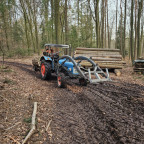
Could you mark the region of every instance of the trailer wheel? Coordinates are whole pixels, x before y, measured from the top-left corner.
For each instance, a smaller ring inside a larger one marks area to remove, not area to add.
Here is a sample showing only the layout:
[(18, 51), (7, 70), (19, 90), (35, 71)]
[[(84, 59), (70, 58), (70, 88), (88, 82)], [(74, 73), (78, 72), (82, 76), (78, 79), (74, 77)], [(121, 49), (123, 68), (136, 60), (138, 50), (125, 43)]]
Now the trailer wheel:
[(58, 74), (57, 77), (57, 83), (59, 88), (65, 88), (66, 86), (66, 85), (63, 74)]
[(87, 86), (87, 83), (85, 79), (84, 78), (80, 78), (79, 81), (80, 85), (85, 86)]
[(50, 63), (45, 61), (46, 60), (42, 60), (41, 63), (40, 71), (41, 73), (41, 78), (44, 80), (46, 80), (50, 78), (51, 76), (51, 64)]

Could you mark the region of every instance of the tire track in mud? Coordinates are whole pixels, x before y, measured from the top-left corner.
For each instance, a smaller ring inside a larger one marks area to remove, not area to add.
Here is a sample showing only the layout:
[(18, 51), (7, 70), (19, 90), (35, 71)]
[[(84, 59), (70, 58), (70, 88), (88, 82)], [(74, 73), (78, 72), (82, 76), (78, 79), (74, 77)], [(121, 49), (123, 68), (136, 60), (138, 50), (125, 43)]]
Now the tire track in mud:
[[(93, 105), (93, 107), (98, 106), (98, 107), (102, 112), (100, 113), (105, 115), (105, 114), (104, 110), (102, 110), (105, 105), (110, 105), (110, 106), (105, 108), (105, 111), (108, 110), (110, 110), (108, 117), (108, 121), (106, 118), (106, 121), (109, 125), (109, 132), (111, 132), (111, 128), (113, 130), (112, 126), (113, 127), (115, 128), (115, 131), (113, 131), (112, 130), (113, 136), (117, 141), (118, 143), (122, 143), (123, 140), (125, 142), (123, 143), (133, 142), (137, 142), (141, 141), (140, 144), (143, 140), (142, 136), (144, 136), (143, 130), (144, 130), (142, 127), (141, 129), (141, 125), (143, 125), (143, 113), (138, 114), (138, 110), (133, 111), (136, 107), (134, 103), (133, 105), (133, 101), (128, 101), (129, 99), (130, 98), (126, 98), (126, 102), (124, 103), (129, 102), (132, 106), (133, 107), (132, 111), (130, 107), (126, 107), (123, 103), (123, 101), (120, 101), (119, 103), (118, 99), (121, 99), (122, 95), (121, 97), (120, 92), (114, 93), (113, 94), (113, 89), (110, 94), (108, 93), (107, 95), (107, 90), (105, 90), (105, 89), (101, 91), (101, 88), (98, 88), (97, 85), (95, 89), (94, 86), (87, 87), (89, 93), (83, 92), (85, 93), (81, 94), (80, 100), (82, 100), (84, 99), (84, 95), (86, 95), (83, 103), (90, 103), (89, 99), (91, 99), (92, 95), (93, 95), (98, 98), (93, 98), (91, 102), (91, 105)], [(131, 136), (129, 136), (129, 132), (125, 132), (131, 130), (129, 129), (133, 129), (134, 132), (131, 132)], [(116, 97), (117, 95), (117, 99), (111, 100), (113, 99), (109, 98), (109, 94), (112, 97)], [(105, 101), (106, 103), (101, 104), (101, 107), (99, 107), (99, 102), (102, 102), (100, 101)], [(143, 112), (143, 105), (141, 105), (140, 108), (141, 108), (141, 112)], [(138, 135), (137, 136), (137, 131), (134, 129), (139, 129)], [(127, 95), (124, 97), (128, 97), (128, 93)], [(98, 99), (99, 96), (102, 99)], [(118, 134), (118, 131), (120, 131), (120, 134)], [(118, 128), (116, 128), (117, 126), (115, 125), (118, 125)], [(97, 103), (96, 105), (96, 101), (98, 101)], [(131, 97), (134, 96), (133, 94)], [(133, 93), (133, 92), (134, 91), (130, 92)], [(95, 103), (92, 102), (95, 101)], [(94, 112), (93, 112), (94, 114), (96, 113)], [(102, 116), (101, 120), (103, 118)], [(115, 124), (113, 123), (114, 121), (115, 123)], [(121, 138), (122, 140), (122, 141), (120, 140)], [(132, 114), (130, 113), (133, 112)], [(141, 135), (140, 137), (138, 136)], [(117, 89), (119, 89), (118, 87)], [(112, 120), (112, 124), (111, 122)], [(111, 140), (110, 142), (112, 142)], [(90, 94), (91, 93), (93, 94)], [(79, 98), (79, 95), (78, 96)], [(140, 95), (139, 96), (140, 98)], [(86, 101), (88, 102), (85, 102)], [(87, 107), (88, 109), (88, 106)]]
[[(74, 81), (73, 83), (71, 80), (68, 83), (69, 87), (63, 89), (57, 88), (56, 80), (55, 76), (54, 79), (50, 81), (51, 84), (50, 89), (54, 89), (52, 91), (54, 96), (51, 101), (53, 102), (53, 107), (49, 114), (52, 120), (51, 127), (52, 134), (51, 138), (45, 142), (56, 143), (75, 143), (73, 144), (80, 143), (84, 144), (91, 143), (111, 143), (109, 144), (116, 143), (144, 143), (144, 106), (143, 95), (144, 87), (136, 84), (132, 84), (121, 82), (120, 81), (118, 85), (114, 83), (106, 83), (95, 85), (89, 85), (86, 87), (82, 87)], [(18, 63), (9, 62), (6, 64), (11, 64), (17, 67), (31, 75), (41, 79), (38, 73), (33, 72), (30, 65)]]

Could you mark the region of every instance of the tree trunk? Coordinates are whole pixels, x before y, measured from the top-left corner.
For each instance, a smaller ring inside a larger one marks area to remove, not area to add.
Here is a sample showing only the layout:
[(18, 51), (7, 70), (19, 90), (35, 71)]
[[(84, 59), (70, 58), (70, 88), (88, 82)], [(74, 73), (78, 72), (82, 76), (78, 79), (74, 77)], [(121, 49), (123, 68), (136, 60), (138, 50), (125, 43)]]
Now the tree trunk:
[(141, 53), (141, 49), (140, 40), (140, 23), (141, 17), (143, 6), (143, 0), (142, 0), (138, 2), (139, 9), (138, 10), (138, 15), (137, 28), (137, 57), (140, 57)]
[(95, 21), (96, 25), (96, 36), (97, 44), (97, 48), (101, 47), (100, 46), (100, 41), (99, 28), (99, 0), (95, 0), (94, 2), (95, 8), (95, 13), (96, 23)]
[(131, 57), (132, 63), (134, 59), (133, 50), (133, 12), (134, 4), (134, 0), (132, 0), (131, 3), (131, 15), (130, 24), (131, 28), (130, 37), (130, 46), (131, 50), (130, 48), (131, 52)]
[(137, 0), (135, 0), (135, 40), (134, 53), (134, 59), (137, 59)]
[[(67, 13), (67, 9), (68, 11), (67, 6), (67, 0), (65, 0), (65, 43), (68, 44), (68, 26)], [(66, 54), (68, 54), (68, 49), (66, 49)]]
[(8, 31), (7, 26), (6, 17), (4, 16), (6, 16), (5, 12), (6, 11), (2, 12), (2, 18), (4, 25), (4, 29), (6, 41), (7, 48), (9, 51), (9, 46), (8, 35)]
[[(29, 27), (32, 40), (33, 46), (33, 50), (35, 54), (36, 50), (36, 47), (35, 38), (33, 34), (33, 27), (32, 20), (31, 11), (32, 9), (29, 1), (26, 1), (27, 6), (29, 15), (26, 14), (26, 8), (24, 7), (22, 8), (24, 9), (26, 18), (29, 24)], [(24, 1), (23, 4), (24, 5)]]
[(101, 21), (102, 25), (101, 32), (101, 47), (103, 48), (104, 34), (104, 0), (102, 0), (102, 4), (101, 13)]
[(38, 51), (38, 55), (40, 55), (39, 41), (38, 35), (37, 24), (36, 10), (36, 2), (37, 1), (33, 0), (34, 7), (34, 11), (33, 18), (35, 29), (36, 43), (36, 47)]
[(110, 36), (109, 27), (108, 14), (108, 1), (107, 4), (107, 26), (108, 38), (108, 48), (110, 48)]
[(19, 0), (23, 13), (24, 21), (25, 27), (25, 31), (27, 44), (28, 50), (28, 55), (30, 52), (30, 44), (28, 32), (27, 19), (26, 9), (25, 9), (23, 0)]
[(121, 0), (120, 5), (121, 13), (120, 17), (121, 16), (120, 29), (121, 29), (120, 36), (121, 37), (120, 40), (120, 49), (123, 56), (123, 34), (122, 36), (123, 32), (122, 19), (123, 19), (122, 8), (122, 0)]
[(49, 9), (48, 11), (49, 0), (45, 0), (44, 5), (45, 9), (44, 7), (45, 10), (44, 11), (45, 22), (45, 26), (46, 32), (47, 42), (50, 43), (50, 38), (49, 34), (50, 36), (49, 32), (50, 34), (48, 27), (48, 17)]
[(53, 28), (54, 20), (53, 22), (54, 16), (54, 7), (53, 0), (51, 0), (51, 15), (52, 27), (52, 43), (54, 43), (54, 31), (53, 33), (54, 30), (54, 26)]
[(124, 42), (123, 53), (123, 57), (125, 60), (125, 51), (126, 43), (125, 45), (126, 33), (126, 18), (127, 12), (126, 14), (127, 6), (127, 0), (125, 0), (125, 8), (124, 21)]
[(60, 18), (59, 5), (59, 0), (55, 0), (54, 2), (56, 3), (54, 3), (55, 7), (55, 34), (56, 44), (59, 44), (60, 42), (60, 37), (61, 39), (60, 34)]
[(107, 0), (105, 0), (105, 48), (107, 48), (107, 42), (106, 29), (106, 14), (107, 4)]
[(118, 0), (116, 0), (116, 29), (115, 36), (116, 34), (115, 39), (115, 48), (117, 48), (117, 17), (118, 5)]

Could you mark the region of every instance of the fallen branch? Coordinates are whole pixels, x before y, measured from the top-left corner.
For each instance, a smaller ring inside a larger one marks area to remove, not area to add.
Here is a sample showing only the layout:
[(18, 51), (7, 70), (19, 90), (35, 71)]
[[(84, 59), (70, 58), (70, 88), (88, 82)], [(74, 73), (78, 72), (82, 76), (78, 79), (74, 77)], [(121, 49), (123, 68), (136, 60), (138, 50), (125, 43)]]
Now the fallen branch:
[(7, 137), (14, 141), (14, 143), (19, 144), (21, 143), (17, 141), (17, 140), (10, 136), (6, 135)]
[(37, 109), (37, 102), (34, 102), (34, 108), (33, 112), (32, 117), (31, 130), (30, 131), (22, 143), (23, 144), (25, 144), (30, 137), (31, 137), (35, 130), (36, 129), (35, 124), (36, 115)]
[(17, 122), (16, 124), (4, 130), (6, 130), (6, 131), (16, 126), (22, 122)]
[(50, 120), (46, 128), (46, 132), (47, 131), (52, 121), (53, 120)]

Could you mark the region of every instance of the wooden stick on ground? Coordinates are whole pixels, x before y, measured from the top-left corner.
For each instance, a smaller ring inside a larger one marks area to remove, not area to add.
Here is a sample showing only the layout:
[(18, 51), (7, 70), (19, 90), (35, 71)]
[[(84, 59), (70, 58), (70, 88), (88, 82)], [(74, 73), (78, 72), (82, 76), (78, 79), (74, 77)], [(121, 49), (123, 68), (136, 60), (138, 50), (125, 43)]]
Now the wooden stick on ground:
[(17, 140), (10, 136), (6, 135), (7, 137), (14, 141), (14, 143), (19, 144), (21, 143), (17, 141)]
[(50, 120), (46, 128), (46, 132), (47, 131), (52, 121), (53, 120)]
[(17, 123), (10, 127), (4, 130), (6, 130), (6, 131), (16, 126), (22, 122), (17, 122)]
[(23, 144), (25, 144), (30, 137), (31, 137), (34, 132), (36, 128), (35, 125), (35, 120), (36, 122), (35, 118), (36, 120), (37, 107), (37, 102), (34, 102), (34, 108), (33, 112), (32, 117), (31, 130), (30, 131), (22, 143)]

